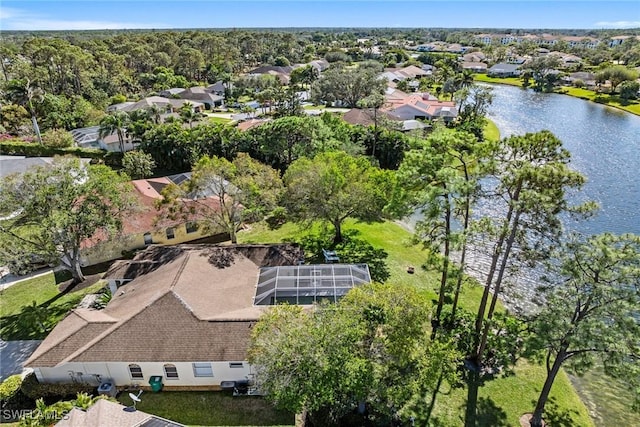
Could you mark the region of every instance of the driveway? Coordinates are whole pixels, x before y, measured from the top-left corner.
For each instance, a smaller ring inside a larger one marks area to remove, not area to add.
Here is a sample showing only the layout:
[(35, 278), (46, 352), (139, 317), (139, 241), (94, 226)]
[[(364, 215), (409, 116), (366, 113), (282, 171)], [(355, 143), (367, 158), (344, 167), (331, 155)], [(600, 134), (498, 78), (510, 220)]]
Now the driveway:
[(0, 340), (0, 382), (12, 375), (19, 374), (23, 371), (23, 364), (34, 351), (42, 341), (38, 340), (6, 341)]

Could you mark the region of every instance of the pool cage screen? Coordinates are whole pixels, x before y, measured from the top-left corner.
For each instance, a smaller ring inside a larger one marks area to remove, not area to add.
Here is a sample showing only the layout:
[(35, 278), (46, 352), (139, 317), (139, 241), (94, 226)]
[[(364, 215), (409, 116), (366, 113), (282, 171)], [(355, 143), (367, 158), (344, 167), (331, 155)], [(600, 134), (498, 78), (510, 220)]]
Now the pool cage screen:
[(285, 303), (300, 305), (307, 305), (326, 300), (336, 302), (353, 287), (371, 282), (368, 266), (364, 264), (321, 264), (316, 265), (282, 266), (261, 268), (254, 300), (254, 305), (273, 305)]

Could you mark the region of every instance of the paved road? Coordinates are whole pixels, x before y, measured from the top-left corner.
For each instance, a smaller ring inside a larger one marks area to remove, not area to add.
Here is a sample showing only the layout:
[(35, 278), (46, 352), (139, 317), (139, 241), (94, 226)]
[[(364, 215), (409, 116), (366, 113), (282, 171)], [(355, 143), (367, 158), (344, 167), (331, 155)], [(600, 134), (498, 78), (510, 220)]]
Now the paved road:
[(21, 373), (23, 370), (23, 364), (34, 351), (42, 341), (38, 340), (8, 341), (0, 340), (0, 382), (12, 375)]

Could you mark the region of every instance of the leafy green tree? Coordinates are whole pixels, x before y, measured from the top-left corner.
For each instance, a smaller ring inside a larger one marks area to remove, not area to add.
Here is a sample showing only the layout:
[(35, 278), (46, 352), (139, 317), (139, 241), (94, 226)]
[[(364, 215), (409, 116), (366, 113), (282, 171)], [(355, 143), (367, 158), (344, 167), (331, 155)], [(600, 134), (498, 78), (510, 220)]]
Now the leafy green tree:
[(61, 129), (50, 129), (42, 134), (42, 138), (43, 144), (52, 147), (63, 148), (70, 147), (74, 145), (74, 141), (73, 137), (70, 133), (65, 130)]
[(556, 252), (557, 262), (549, 263), (554, 281), (542, 289), (543, 301), (538, 312), (531, 320), (532, 346), (543, 351), (547, 375), (534, 410), (531, 425), (535, 427), (542, 427), (542, 418), (551, 388), (561, 367), (568, 366), (582, 373), (593, 366), (595, 360), (599, 358), (609, 374), (627, 379), (629, 387), (638, 387), (640, 383), (640, 320), (637, 315), (640, 304), (640, 236), (630, 234), (616, 235), (607, 233), (586, 238), (574, 236)]
[[(486, 276), (485, 285), (476, 320), (476, 330), (479, 340), (475, 356), (476, 362), (481, 363), (486, 344), (490, 326), (507, 268), (515, 266), (512, 256), (517, 251), (520, 259), (530, 262), (545, 259), (551, 247), (557, 243), (562, 229), (560, 218), (561, 213), (585, 214), (594, 209), (594, 204), (588, 203), (578, 206), (572, 206), (567, 199), (567, 191), (581, 188), (586, 178), (569, 167), (570, 153), (562, 147), (562, 142), (548, 130), (519, 136), (512, 136), (504, 139), (497, 144), (491, 155), (496, 160), (488, 165), (497, 182), (496, 187), (489, 191), (505, 204), (500, 208), (502, 213), (494, 219), (485, 218), (478, 226), (479, 234), (492, 243), (489, 269)], [(494, 293), (488, 311), (486, 306), (490, 293)]]
[(29, 114), (24, 107), (14, 104), (0, 105), (0, 124), (4, 130), (4, 131), (16, 136), (24, 133), (24, 129), (28, 128), (31, 124)]
[(82, 245), (89, 239), (99, 240), (114, 235), (122, 229), (122, 219), (134, 206), (127, 178), (102, 165), (82, 165), (78, 158), (56, 158), (50, 167), (35, 167), (20, 175), (11, 175), (0, 183), (0, 215), (6, 219), (0, 223), (0, 231), (23, 258), (28, 258), (35, 254), (56, 255), (61, 258), (62, 266), (70, 272), (77, 282), (85, 279), (80, 267)]
[(179, 114), (182, 121), (189, 124), (189, 128), (193, 128), (192, 127), (193, 122), (198, 120), (204, 116), (195, 110), (193, 104), (189, 103), (190, 102), (186, 102), (180, 107)]
[(264, 219), (268, 213), (276, 207), (282, 190), (282, 182), (276, 170), (253, 159), (244, 153), (240, 153), (233, 161), (218, 157), (202, 157), (194, 167), (191, 179), (179, 186), (170, 184), (163, 191), (164, 197), (159, 204), (165, 217), (172, 220), (179, 218), (192, 221), (196, 220), (207, 230), (221, 229), (228, 233), (233, 244), (237, 242), (236, 232), (244, 221), (256, 221)]
[(42, 144), (42, 139), (36, 115), (36, 109), (33, 102), (42, 102), (44, 95), (44, 91), (35, 85), (28, 79), (18, 80), (14, 79), (9, 81), (5, 86), (4, 93), (4, 97), (12, 102), (25, 108), (31, 116), (34, 132), (40, 144)]
[(526, 69), (529, 70), (534, 81), (534, 90), (540, 92), (549, 92), (553, 90), (553, 85), (549, 86), (549, 82), (553, 83), (553, 79), (549, 76), (554, 76), (561, 64), (559, 57), (550, 55), (534, 58), (526, 64)]
[(115, 133), (117, 134), (120, 150), (123, 154), (125, 150), (125, 134), (130, 121), (130, 119), (127, 113), (122, 111), (117, 111), (102, 117), (104, 118), (100, 121), (99, 134), (99, 138), (104, 138)]
[(180, 122), (166, 122), (154, 127), (145, 133), (139, 147), (140, 150), (151, 155), (158, 169), (180, 172), (189, 171), (196, 162), (203, 154), (202, 150), (191, 136), (191, 129), (184, 129)]
[[(348, 422), (345, 416), (360, 405), (365, 407), (370, 420), (382, 425), (401, 420), (408, 422), (411, 417), (424, 419), (429, 393), (433, 389), (440, 375), (453, 384), (456, 380), (456, 365), (459, 355), (447, 342), (428, 342), (426, 336), (428, 313), (428, 301), (413, 288), (402, 286), (378, 285), (366, 285), (352, 290), (338, 304), (323, 304), (307, 312), (299, 306), (277, 306), (268, 311), (254, 328), (248, 359), (256, 367), (258, 384), (278, 406), (304, 415), (315, 425), (339, 425), (341, 421)], [(351, 418), (352, 425), (360, 423)]]
[(618, 87), (622, 82), (635, 80), (638, 76), (637, 72), (633, 70), (621, 65), (610, 67), (596, 74), (596, 79), (599, 81), (604, 81), (609, 80), (612, 88), (612, 92), (615, 92)]
[[(436, 334), (441, 324), (445, 298), (451, 278), (457, 276), (458, 280), (454, 300), (457, 305), (466, 255), (466, 237), (471, 219), (471, 208), (479, 186), (479, 175), (481, 171), (477, 166), (480, 155), (476, 138), (469, 133), (443, 128), (439, 128), (426, 139), (416, 141), (414, 147), (405, 153), (405, 157), (398, 171), (398, 184), (404, 195), (398, 208), (402, 217), (419, 210), (422, 215), (416, 226), (416, 238), (429, 248), (432, 255), (428, 263), (441, 271), (441, 276), (438, 302), (433, 320), (432, 338)], [(461, 249), (462, 256), (459, 265), (452, 269), (450, 257), (452, 248)], [(459, 232), (454, 231), (452, 225), (456, 218), (463, 226)], [(455, 316), (455, 307), (452, 311)]]
[(122, 161), (122, 165), (126, 173), (133, 179), (140, 179), (148, 177), (152, 175), (155, 168), (155, 163), (151, 155), (140, 151), (130, 151), (124, 154)]
[(342, 242), (342, 224), (348, 217), (364, 221), (375, 221), (383, 219), (383, 210), (387, 204), (387, 197), (393, 186), (395, 176), (392, 172), (382, 170), (372, 165), (366, 157), (354, 157), (344, 152), (326, 152), (316, 155), (313, 159), (303, 158), (294, 161), (283, 176), (286, 187), (284, 202), (293, 219), (300, 222), (310, 222), (318, 220), (329, 223), (334, 229), (334, 245)]
[(334, 139), (331, 130), (325, 125), (321, 119), (314, 117), (282, 117), (250, 130), (249, 134), (255, 138), (256, 147), (251, 152), (254, 156), (283, 171), (295, 160), (304, 156), (312, 156), (321, 151), (341, 147), (340, 143)]
[(485, 86), (473, 85), (463, 88), (455, 94), (458, 101), (458, 106), (459, 114), (455, 124), (457, 128), (474, 134), (478, 140), (484, 140), (483, 132), (486, 121), (486, 115), (489, 107), (493, 101), (492, 88)]
[(370, 95), (377, 93), (381, 95), (386, 87), (386, 80), (378, 78), (378, 73), (368, 68), (355, 68), (333, 67), (323, 73), (321, 77), (316, 81), (312, 87), (312, 97), (323, 102), (340, 102), (351, 108), (355, 108), (358, 102)]
[(640, 90), (640, 83), (636, 81), (624, 81), (618, 85), (618, 89), (619, 87), (620, 98), (627, 100), (632, 100), (638, 98), (638, 94)]

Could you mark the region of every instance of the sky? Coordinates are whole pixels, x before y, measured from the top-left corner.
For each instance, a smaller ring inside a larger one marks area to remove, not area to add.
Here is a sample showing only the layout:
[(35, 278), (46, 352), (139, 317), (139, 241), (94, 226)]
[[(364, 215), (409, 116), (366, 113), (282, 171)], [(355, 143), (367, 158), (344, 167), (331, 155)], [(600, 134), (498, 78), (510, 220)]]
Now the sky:
[(206, 28), (275, 27), (395, 27), (532, 29), (537, 28), (564, 29), (640, 28), (640, 0), (605, 1), (601, 0), (532, 0), (528, 1), (438, 0), (404, 1), (400, 0), (361, 1), (332, 0), (318, 1), (308, 0), (286, 1), (264, 0), (260, 1), (176, 0), (113, 0), (109, 1), (89, 0), (64, 1), (54, 0), (1, 0), (0, 5), (0, 30), (42, 30)]

